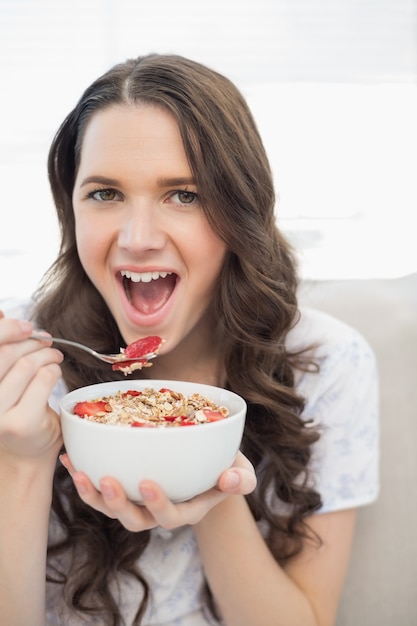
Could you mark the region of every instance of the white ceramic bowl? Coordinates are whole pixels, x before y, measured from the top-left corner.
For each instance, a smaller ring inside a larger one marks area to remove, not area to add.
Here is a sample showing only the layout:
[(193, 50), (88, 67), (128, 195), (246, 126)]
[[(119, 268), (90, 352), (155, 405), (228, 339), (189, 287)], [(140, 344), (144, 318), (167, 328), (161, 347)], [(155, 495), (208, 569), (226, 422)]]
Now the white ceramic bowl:
[[(231, 466), (239, 450), (244, 428), (247, 407), (243, 398), (229, 391), (209, 385), (176, 381), (158, 380), (136, 380), (132, 381), (116, 381), (87, 386), (68, 393), (60, 403), (61, 422), (65, 447), (76, 470), (86, 473), (97, 489), (101, 477), (112, 476), (121, 483), (130, 499), (140, 502), (139, 482), (145, 478), (158, 482), (172, 501), (177, 502), (189, 499), (213, 487), (224, 470)], [(71, 412), (78, 401), (91, 400), (115, 393), (119, 390), (142, 389), (146, 387), (158, 389), (164, 387), (189, 395), (196, 392), (229, 409), (229, 417), (218, 421), (184, 428), (137, 428), (96, 423), (79, 417)]]

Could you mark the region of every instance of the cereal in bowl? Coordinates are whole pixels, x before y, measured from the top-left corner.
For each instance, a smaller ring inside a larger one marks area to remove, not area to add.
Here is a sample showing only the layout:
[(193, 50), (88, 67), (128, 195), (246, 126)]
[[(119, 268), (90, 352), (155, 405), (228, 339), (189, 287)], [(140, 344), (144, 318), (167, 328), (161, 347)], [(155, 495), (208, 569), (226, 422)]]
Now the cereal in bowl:
[(78, 402), (74, 407), (73, 412), (80, 417), (98, 423), (136, 427), (176, 427), (196, 425), (214, 422), (228, 417), (229, 413), (227, 408), (216, 404), (212, 401), (198, 393), (188, 396), (167, 388), (156, 390), (152, 388), (146, 388), (142, 390), (119, 391), (114, 394), (95, 399), (95, 400)]

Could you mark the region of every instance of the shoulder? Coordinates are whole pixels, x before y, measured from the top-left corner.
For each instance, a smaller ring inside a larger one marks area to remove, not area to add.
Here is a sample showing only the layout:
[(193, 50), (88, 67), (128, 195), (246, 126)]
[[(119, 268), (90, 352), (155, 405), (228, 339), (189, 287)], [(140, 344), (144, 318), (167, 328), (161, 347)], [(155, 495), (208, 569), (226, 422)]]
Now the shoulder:
[(315, 353), (318, 358), (323, 358), (337, 348), (345, 347), (348, 345), (357, 345), (368, 352), (373, 353), (366, 340), (360, 332), (339, 319), (327, 313), (312, 308), (302, 307), (299, 312), (299, 316), (296, 322), (288, 334), (286, 343), (289, 350), (296, 351), (306, 348), (313, 345), (317, 346)]
[(346, 388), (354, 384), (357, 391), (359, 386), (367, 386), (371, 381), (377, 386), (378, 375), (375, 354), (367, 341), (359, 331), (327, 313), (304, 307), (300, 312), (299, 319), (288, 335), (286, 343), (287, 349), (291, 352), (305, 351), (318, 367), (318, 372), (309, 372), (295, 371), (296, 389), (310, 402), (331, 387), (334, 392), (336, 387)]
[(355, 329), (328, 314), (311, 309), (302, 309), (299, 320), (289, 335), (287, 345), (290, 352), (310, 348), (312, 360), (317, 364), (318, 371), (295, 372), (296, 389), (305, 399), (303, 418), (311, 420), (318, 426), (321, 436), (314, 448), (312, 463), (316, 485), (323, 498), (323, 510), (334, 510), (367, 503), (375, 499), (378, 489), (378, 476), (379, 394), (377, 365), (373, 351), (364, 337)]

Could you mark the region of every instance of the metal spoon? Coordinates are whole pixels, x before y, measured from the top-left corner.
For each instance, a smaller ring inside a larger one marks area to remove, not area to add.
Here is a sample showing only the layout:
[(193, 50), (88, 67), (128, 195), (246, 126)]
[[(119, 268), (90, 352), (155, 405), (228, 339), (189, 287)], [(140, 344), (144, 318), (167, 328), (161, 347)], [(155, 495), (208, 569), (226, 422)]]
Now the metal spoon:
[(69, 345), (85, 351), (100, 360), (111, 364), (129, 362), (141, 360), (148, 360), (157, 356), (155, 352), (144, 355), (140, 357), (130, 358), (127, 357), (121, 352), (117, 354), (102, 354), (83, 344), (73, 341), (65, 339), (53, 337), (39, 333), (33, 332), (29, 338), (44, 341), (50, 341), (54, 343)]

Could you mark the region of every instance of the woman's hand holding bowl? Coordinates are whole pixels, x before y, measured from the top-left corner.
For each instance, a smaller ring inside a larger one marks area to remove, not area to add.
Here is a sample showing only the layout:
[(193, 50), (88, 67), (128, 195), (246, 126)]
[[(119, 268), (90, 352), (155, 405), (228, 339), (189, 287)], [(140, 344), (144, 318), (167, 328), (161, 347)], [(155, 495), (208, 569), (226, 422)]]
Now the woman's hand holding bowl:
[(168, 499), (161, 487), (155, 482), (147, 480), (140, 483), (139, 488), (143, 503), (139, 505), (129, 500), (125, 492), (116, 479), (109, 477), (103, 477), (100, 482), (100, 491), (96, 489), (85, 473), (75, 471), (67, 454), (61, 456), (61, 461), (72, 477), (81, 499), (87, 504), (111, 518), (118, 519), (125, 528), (134, 532), (141, 531), (159, 526), (170, 529), (189, 524), (196, 524), (214, 507), (230, 495), (246, 495), (252, 492), (256, 486), (256, 476), (252, 465), (243, 454), (239, 452), (232, 466), (221, 474), (217, 486), (187, 501), (175, 503)]

